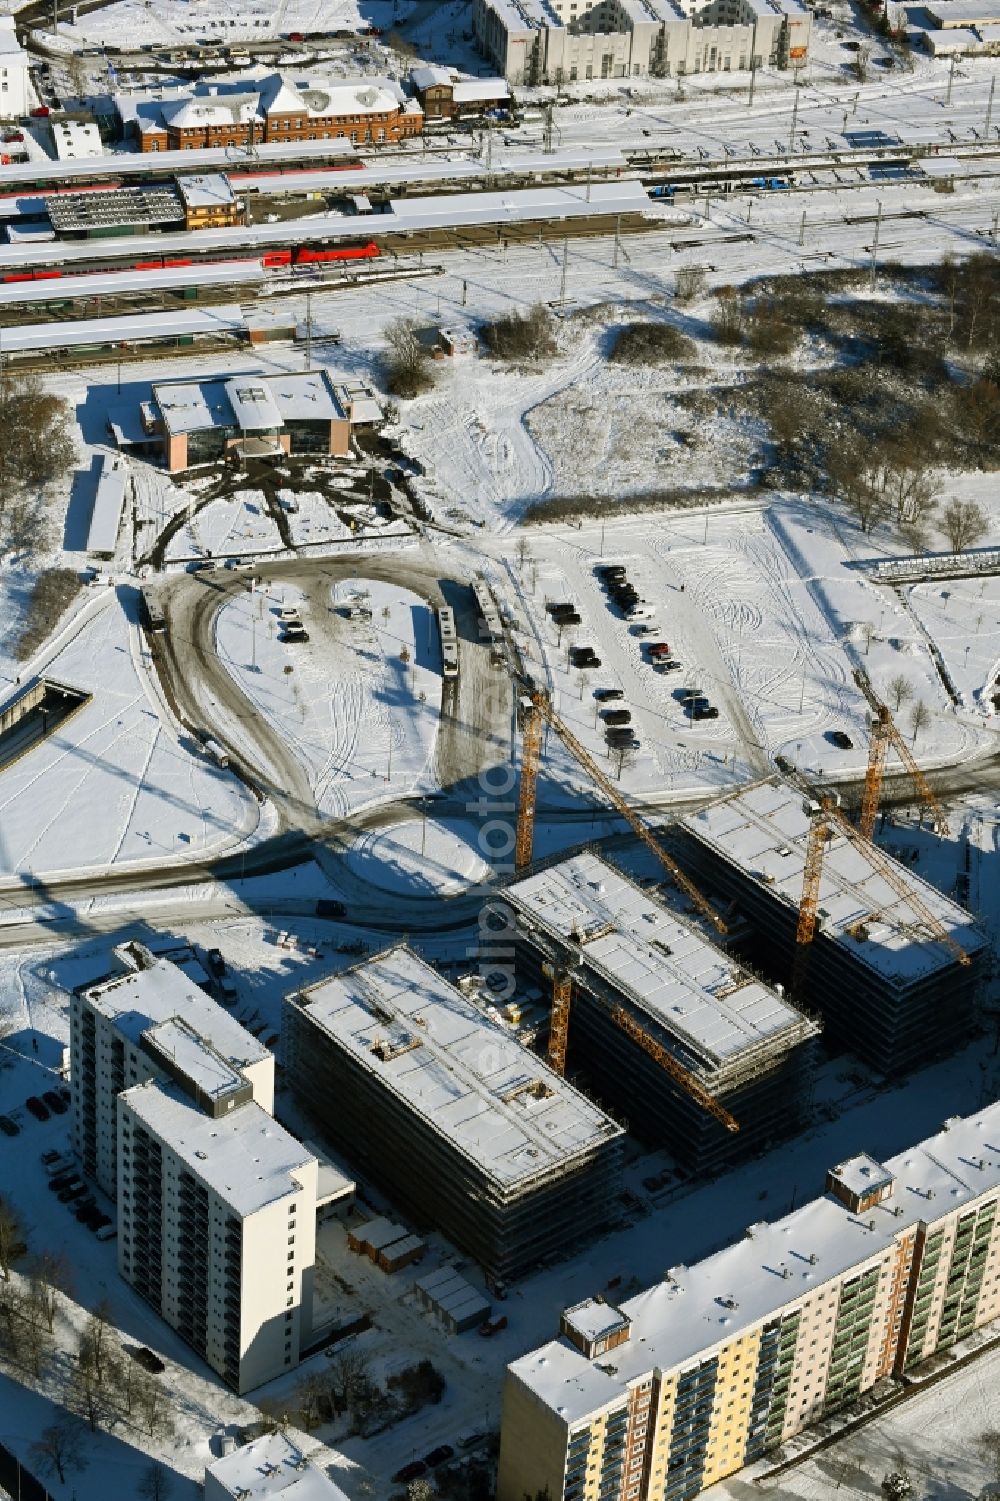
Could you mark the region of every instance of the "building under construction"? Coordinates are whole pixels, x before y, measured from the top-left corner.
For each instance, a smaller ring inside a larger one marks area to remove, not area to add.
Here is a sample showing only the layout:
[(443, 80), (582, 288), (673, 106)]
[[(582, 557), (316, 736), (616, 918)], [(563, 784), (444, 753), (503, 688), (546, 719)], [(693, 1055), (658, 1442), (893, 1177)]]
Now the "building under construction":
[[(584, 1069), (597, 1093), (623, 1114), (638, 1135), (667, 1148), (693, 1171), (711, 1171), (792, 1131), (799, 1123), (808, 1094), (818, 1028), (689, 923), (593, 853), (582, 853), (536, 872), (508, 887), (496, 910), (506, 905), (520, 983), (553, 989), (554, 977), (572, 975), (568, 1045), (570, 1062)], [(663, 1066), (665, 1054), (739, 1124), (735, 1134)]]
[(792, 970), (810, 844), (820, 859), (815, 897), (816, 923), (799, 1000), (808, 1011), (822, 1016), (827, 1034), (883, 1073), (900, 1072), (967, 1036), (986, 950), (985, 941), (968, 913), (901, 864), (854, 833), (841, 815), (828, 817), (821, 847), (809, 838), (820, 809), (792, 785), (775, 778), (726, 796), (682, 819), (683, 863), (708, 888), (731, 899), (754, 926), (753, 957), (766, 972), (786, 979)]
[(402, 945), (286, 998), (284, 1026), (288, 1075), (298, 1101), (321, 1123), (329, 1137), (421, 1225), (439, 1228), (495, 1277), (511, 1278), (611, 1219), (620, 1182), (623, 1129), (539, 1059), (409, 949)]

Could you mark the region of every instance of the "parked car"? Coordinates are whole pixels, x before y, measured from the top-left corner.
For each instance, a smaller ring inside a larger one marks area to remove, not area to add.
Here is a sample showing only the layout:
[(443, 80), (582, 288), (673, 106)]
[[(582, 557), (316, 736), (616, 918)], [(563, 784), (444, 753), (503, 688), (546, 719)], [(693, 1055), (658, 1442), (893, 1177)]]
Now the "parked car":
[(793, 763), (785, 756), (779, 754), (774, 757), (776, 768), (785, 775), (789, 775), (793, 773), (795, 769)]
[(476, 1431), (458, 1436), (457, 1443), (460, 1449), (465, 1449), (471, 1448), (485, 1441), (488, 1436), (486, 1432)]
[(96, 1238), (100, 1241), (107, 1241), (116, 1238), (117, 1234), (117, 1227), (105, 1216), (101, 1216), (101, 1222), (97, 1224), (93, 1227)]
[(546, 607), (549, 614), (553, 616), (574, 611), (576, 607), (572, 602), (564, 601), (556, 601), (554, 602), (549, 602)]
[(619, 688), (602, 688), (595, 690), (594, 698), (601, 702), (609, 702), (622, 700), (624, 696), (624, 691)]
[(697, 721), (718, 719), (719, 715), (719, 709), (709, 703), (700, 703), (693, 706), (692, 711), (692, 718)]
[(574, 610), (569, 612), (561, 613), (553, 615), (553, 621), (557, 626), (562, 627), (570, 625), (578, 625), (582, 623), (582, 617), (578, 611)]
[(673, 671), (681, 669), (683, 665), (681, 661), (677, 659), (668, 657), (661, 657), (656, 659), (653, 665), (657, 671)]
[(500, 1317), (492, 1321), (488, 1319), (479, 1326), (478, 1333), (483, 1337), (489, 1338), (508, 1327), (508, 1320), (506, 1315), (501, 1315)]
[(43, 1157), (44, 1171), (48, 1177), (53, 1178), (75, 1170), (75, 1165), (73, 1161), (62, 1154), (56, 1153), (51, 1161), (45, 1162)]
[(206, 951), (205, 959), (207, 967), (211, 975), (218, 979), (226, 974), (226, 963), (220, 949), (216, 947)]
[(650, 656), (667, 655), (670, 653), (670, 647), (668, 641), (660, 640), (648, 644), (648, 651)]
[(299, 610), (298, 606), (287, 605), (279, 607), (277, 614), (279, 619), (285, 621), (295, 621), (299, 620)]
[(54, 1114), (60, 1115), (66, 1113), (68, 1107), (62, 1096), (54, 1090), (48, 1090), (43, 1093), (42, 1099), (45, 1103)]
[(51, 111), (49, 107), (45, 105), (41, 105), (33, 109), (30, 112), (32, 118), (46, 118), (50, 115)]
[(68, 1186), (73, 1182), (79, 1180), (75, 1172), (67, 1170), (50, 1179), (47, 1186), (51, 1192), (59, 1192)]
[(424, 1462), (429, 1469), (444, 1463), (454, 1457), (454, 1448), (446, 1443), (437, 1446), (424, 1457)]
[(392, 1476), (393, 1483), (406, 1484), (421, 1477), (427, 1473), (427, 1466), (423, 1460), (415, 1460), (405, 1465)]
[(86, 1185), (82, 1182), (78, 1182), (62, 1190), (58, 1195), (59, 1202), (68, 1203), (81, 1197), (87, 1192)]
[(656, 627), (648, 623), (643, 623), (633, 627), (633, 634), (639, 638), (647, 637), (655, 632)]
[(294, 644), (307, 643), (310, 639), (308, 634), (305, 629), (300, 627), (299, 629), (288, 628), (280, 634), (279, 641), (283, 644)]
[(41, 1161), (46, 1170), (52, 1165), (60, 1161), (61, 1154), (56, 1149), (51, 1149), (41, 1154)]
[(625, 612), (626, 618), (629, 622), (640, 620), (651, 620), (655, 614), (655, 608), (646, 601), (639, 601), (630, 609)]
[(74, 1207), (74, 1214), (78, 1222), (83, 1223), (87, 1222), (97, 1211), (96, 1201), (89, 1194), (79, 1201)]
[(853, 740), (845, 731), (837, 729), (829, 732), (828, 737), (831, 742), (837, 747), (845, 750), (853, 748)]
[(626, 576), (626, 569), (624, 565), (616, 564), (611, 564), (607, 565), (599, 565), (595, 570), (596, 575), (601, 578), (607, 580), (615, 578), (622, 578)]
[(629, 710), (625, 709), (614, 710), (606, 711), (603, 717), (606, 724), (611, 726), (626, 725), (631, 722), (631, 715)]
[(50, 1112), (38, 1097), (32, 1096), (26, 1100), (26, 1107), (35, 1118), (39, 1121), (45, 1121), (50, 1119)]
[(0, 1132), (9, 1137), (16, 1137), (19, 1133), (20, 1129), (14, 1121), (6, 1115), (0, 1115)]

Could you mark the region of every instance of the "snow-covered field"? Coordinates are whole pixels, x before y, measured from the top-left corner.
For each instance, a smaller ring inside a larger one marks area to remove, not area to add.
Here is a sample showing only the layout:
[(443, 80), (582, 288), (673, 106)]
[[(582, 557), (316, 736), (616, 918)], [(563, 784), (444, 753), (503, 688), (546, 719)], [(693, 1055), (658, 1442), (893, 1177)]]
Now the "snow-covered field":
[(107, 590), (92, 593), (56, 648), (42, 658), (46, 673), (92, 695), (90, 702), (0, 776), (0, 875), (23, 880), (113, 864), (188, 858), (236, 841), (256, 828), (259, 811), (241, 784), (181, 743), (164, 714), (148, 653), (134, 618), (136, 601)]
[[(217, 623), (218, 655), (248, 697), (282, 735), (307, 774), (319, 811), (337, 817), (389, 792), (399, 795), (425, 783), (427, 791), (440, 710), (441, 683), (438, 636), (433, 611), (416, 596), (373, 580), (357, 579), (340, 582), (332, 599), (319, 591), (305, 596), (287, 587), (269, 593), (263, 589), (237, 597), (224, 608)], [(310, 641), (286, 643), (281, 640), (280, 609), (298, 606)], [(372, 619), (347, 619), (348, 602), (366, 595)]]
[(281, 551), (282, 543), (275, 521), (268, 512), (263, 495), (258, 491), (242, 491), (233, 497), (212, 501), (193, 514), (188, 522), (173, 535), (166, 551), (166, 560), (183, 559), (206, 555), (212, 557), (242, 557), (262, 552)]

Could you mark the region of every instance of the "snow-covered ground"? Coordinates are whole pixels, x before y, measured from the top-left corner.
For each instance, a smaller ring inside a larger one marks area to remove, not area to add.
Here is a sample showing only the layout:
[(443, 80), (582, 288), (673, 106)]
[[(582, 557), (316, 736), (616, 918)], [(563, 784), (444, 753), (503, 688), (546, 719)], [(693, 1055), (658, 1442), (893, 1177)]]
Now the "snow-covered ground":
[[(282, 736), (307, 773), (319, 811), (338, 817), (388, 793), (402, 794), (421, 785), (432, 791), (431, 766), (441, 704), (440, 650), (434, 613), (422, 599), (402, 589), (359, 577), (338, 582), (333, 598), (320, 591), (305, 596), (287, 586), (240, 595), (228, 604), (217, 619), (217, 645), (220, 658), (244, 692)], [(281, 641), (280, 610), (297, 606), (310, 640), (294, 643)], [(367, 595), (371, 620), (346, 618), (349, 601)]]
[(166, 560), (185, 559), (206, 555), (212, 557), (238, 557), (251, 556), (261, 552), (279, 552), (283, 547), (276, 523), (268, 511), (265, 500), (260, 491), (239, 491), (231, 498), (214, 500), (192, 514), (189, 521), (173, 535), (166, 551)]
[(180, 742), (162, 707), (148, 652), (135, 620), (135, 594), (95, 590), (56, 646), (39, 659), (48, 674), (92, 695), (87, 705), (0, 775), (0, 875), (23, 880), (113, 864), (188, 858), (237, 841), (257, 827), (257, 805), (238, 781)]

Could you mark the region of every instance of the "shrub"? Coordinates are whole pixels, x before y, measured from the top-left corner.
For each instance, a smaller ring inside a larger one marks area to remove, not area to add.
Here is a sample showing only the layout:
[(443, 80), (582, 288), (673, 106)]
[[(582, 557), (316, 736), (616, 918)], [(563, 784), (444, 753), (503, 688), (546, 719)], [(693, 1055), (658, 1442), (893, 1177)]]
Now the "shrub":
[(609, 356), (611, 362), (633, 365), (666, 363), (693, 358), (696, 348), (694, 341), (668, 323), (633, 323), (619, 330)]
[(536, 304), (524, 313), (513, 312), (482, 326), (481, 336), (490, 351), (496, 358), (505, 360), (536, 359), (554, 354), (556, 348), (551, 316), (543, 305)]
[(24, 618), (17, 637), (15, 652), (17, 660), (23, 661), (30, 657), (47, 638), (81, 587), (77, 573), (67, 568), (53, 568), (41, 572), (34, 581), (28, 600)]

